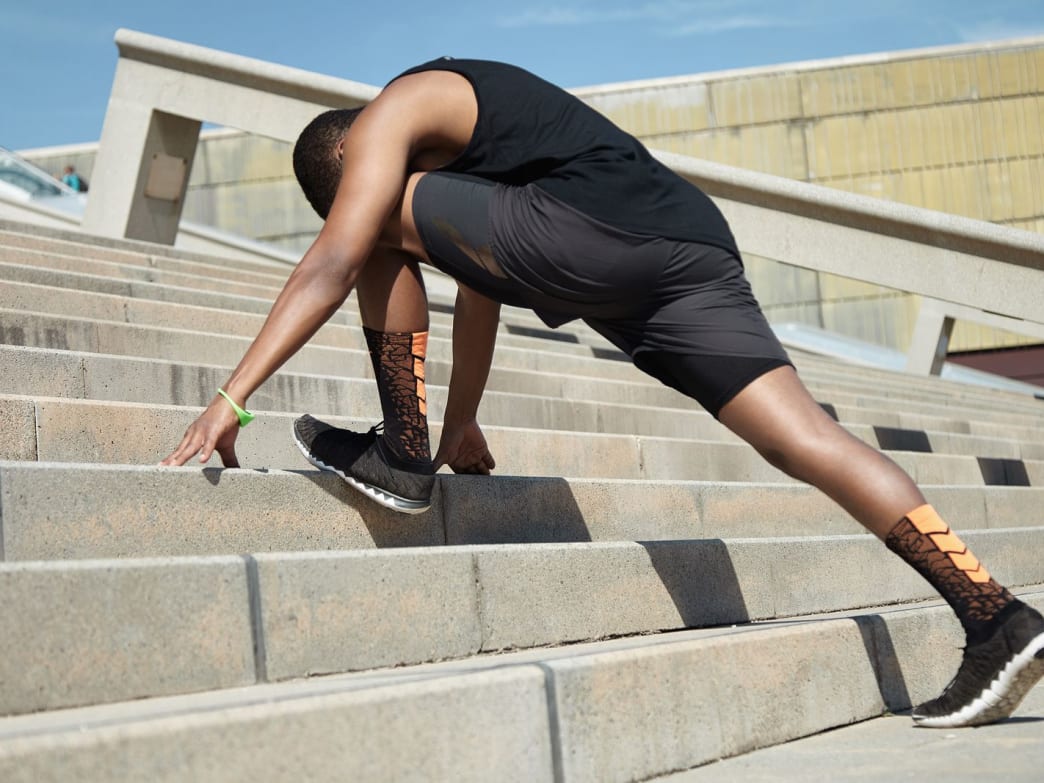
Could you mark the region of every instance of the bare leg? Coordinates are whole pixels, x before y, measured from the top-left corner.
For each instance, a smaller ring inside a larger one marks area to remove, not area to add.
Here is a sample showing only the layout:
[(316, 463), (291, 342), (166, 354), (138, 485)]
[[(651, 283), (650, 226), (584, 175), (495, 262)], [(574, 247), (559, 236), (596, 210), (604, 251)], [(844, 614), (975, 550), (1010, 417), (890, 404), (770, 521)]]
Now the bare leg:
[(810, 395), (792, 368), (788, 366), (770, 371), (749, 384), (718, 412), (721, 422), (754, 447), (765, 459), (791, 476), (819, 488), (882, 541), (905, 514), (927, 501), (909, 476), (889, 458), (851, 435), (829, 416)]
[(754, 446), (766, 459), (789, 474), (815, 486), (831, 497), (923, 576), (950, 604), (965, 630), (967, 642), (963, 662), (957, 674), (940, 697), (913, 708), (913, 719), (921, 725), (944, 728), (990, 723), (1008, 716), (1044, 673), (1044, 619), (994, 580), (959, 538), (925, 501), (911, 479), (892, 461), (847, 433), (814, 402), (790, 366), (773, 370), (751, 383), (718, 413), (722, 422)]
[(380, 398), (384, 422), (384, 440), (391, 452), (406, 462), (429, 465), (431, 456), (427, 417), (424, 363), (426, 357), (428, 337), (428, 315), (426, 295), (417, 262), (405, 253), (398, 251), (384, 251), (371, 257), (358, 281), (359, 303), (368, 348), (370, 353)]
[(356, 286), (360, 312), (364, 325), (376, 331), (389, 332), (419, 332), (428, 330), (428, 304), (422, 276), (416, 260), (403, 251), (380, 250), (375, 251), (364, 267), (357, 281)]

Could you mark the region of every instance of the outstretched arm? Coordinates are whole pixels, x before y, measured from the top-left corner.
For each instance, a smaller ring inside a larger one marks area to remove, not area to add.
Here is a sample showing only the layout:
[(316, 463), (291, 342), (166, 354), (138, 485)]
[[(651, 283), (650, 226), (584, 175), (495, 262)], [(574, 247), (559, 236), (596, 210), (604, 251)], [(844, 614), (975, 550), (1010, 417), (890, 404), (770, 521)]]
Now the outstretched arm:
[(436, 469), (446, 463), (457, 473), (477, 473), (488, 475), (496, 465), (476, 420), (477, 410), (484, 391), (494, 351), (501, 305), (459, 284), (453, 322), (453, 364), (439, 448), (435, 459)]
[[(243, 408), (249, 396), (288, 359), (301, 348), (341, 305), (352, 289), (361, 264), (338, 263), (324, 254), (318, 240), (287, 280), (260, 332), (222, 389)], [(162, 461), (162, 465), (182, 465), (198, 453), (203, 464), (217, 450), (225, 467), (239, 467), (234, 447), (239, 425), (238, 418), (227, 401), (216, 394), (205, 412), (189, 427), (177, 448)]]
[[(430, 149), (445, 147), (448, 139), (467, 138), (467, 129), (454, 127), (468, 119), (460, 107), (441, 97), (431, 78), (423, 74), (396, 81), (359, 115), (343, 142), (343, 173), (334, 203), (319, 235), (285, 285), (259, 334), (222, 389), (243, 408), (250, 395), (288, 359), (297, 352), (346, 299), (372, 253), (393, 210), (400, 204), (412, 159)], [(164, 465), (181, 465), (197, 455), (205, 463), (216, 449), (226, 466), (238, 466), (234, 448), (239, 422), (229, 403), (216, 395), (205, 412), (190, 426), (177, 448), (160, 463)]]

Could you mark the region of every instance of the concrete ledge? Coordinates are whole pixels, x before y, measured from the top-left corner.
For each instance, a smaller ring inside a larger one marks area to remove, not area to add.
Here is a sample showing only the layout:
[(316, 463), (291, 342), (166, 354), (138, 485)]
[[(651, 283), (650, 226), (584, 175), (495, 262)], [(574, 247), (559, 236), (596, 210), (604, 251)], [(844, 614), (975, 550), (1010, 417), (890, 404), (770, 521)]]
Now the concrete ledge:
[[(868, 536), (826, 538), (674, 541), (530, 546), (477, 550), (476, 554), (485, 650), (520, 648), (660, 630), (711, 626), (843, 610), (932, 597), (932, 589), (909, 567)], [(1040, 544), (1044, 529), (964, 533), (964, 539), (1003, 584), (1022, 585), (1044, 581), (1044, 570), (1031, 554)], [(835, 564), (846, 563), (841, 573)]]
[[(617, 640), (311, 680), (0, 720), (0, 776), (13, 782), (103, 778), (107, 780), (209, 778), (256, 780), (280, 769), (318, 779), (342, 779), (346, 773), (368, 780), (420, 780), (629, 781), (649, 778), (901, 709), (938, 693), (957, 667), (962, 639), (949, 608), (936, 604), (841, 616)], [(1044, 608), (1044, 593), (1024, 595), (1029, 602)]]
[(201, 560), (0, 564), (0, 624), (4, 629), (6, 651), (0, 658), (0, 715), (243, 685), (254, 681), (253, 646), (248, 609), (246, 570), (241, 559), (229, 557)]
[[(861, 528), (822, 494), (801, 484), (763, 484), (540, 478), (486, 478), (440, 474), (430, 512), (408, 520), (363, 497), (331, 473), (52, 464), (48, 462), (0, 462), (0, 511), (5, 555), (9, 561), (207, 554), (213, 552), (250, 552), (471, 544), (483, 544), (838, 535), (860, 532)], [(1040, 525), (1041, 488), (966, 488), (924, 487), (926, 496), (957, 530)]]
[[(758, 484), (501, 477), (438, 476), (432, 510), (409, 520), (370, 501), (331, 473), (0, 462), (0, 510), (5, 556), (10, 561), (341, 549), (360, 549), (451, 544), (485, 544), (836, 535), (861, 533), (861, 528), (821, 493), (800, 484)], [(1008, 487), (923, 487), (928, 498), (957, 531), (1039, 526), (1038, 510), (1044, 488)]]
[(83, 251), (113, 249), (123, 252), (188, 260), (240, 269), (268, 272), (287, 272), (286, 263), (268, 258), (244, 259), (225, 255), (188, 250), (183, 248), (124, 238), (107, 237), (86, 233), (77, 228), (58, 228), (0, 218), (0, 246), (12, 246), (62, 253), (70, 249), (74, 253)]
[(272, 681), (325, 673), (351, 671), (443, 659), (457, 659), (476, 654), (482, 647), (477, 595), (479, 588), (471, 553), (460, 550), (415, 550), (393, 554), (385, 552), (319, 553), (260, 555), (256, 557), (260, 603), (260, 621), (264, 642), (266, 676)]
[[(0, 280), (0, 307), (44, 313), (48, 315), (121, 322), (142, 327), (207, 331), (213, 334), (254, 338), (266, 318), (262, 314), (145, 299), (59, 287)], [(547, 359), (555, 361), (562, 355), (570, 357), (573, 374), (617, 377), (655, 383), (627, 362), (596, 360), (592, 357), (592, 346), (584, 343), (567, 342), (510, 333), (515, 324), (505, 319), (498, 337), (497, 365), (547, 371), (564, 365), (544, 364)], [(350, 302), (312, 337), (309, 345), (323, 345), (365, 350), (365, 340)], [(451, 317), (434, 311), (431, 315), (429, 356), (450, 357)]]
[(883, 705), (859, 627), (854, 623), (822, 623), (687, 643), (665, 644), (647, 649), (548, 663), (555, 683), (555, 704), (561, 732), (563, 779), (576, 782), (611, 783), (638, 780), (839, 725), (882, 713)]
[(21, 264), (53, 268), (53, 262), (66, 263), (76, 261), (88, 270), (96, 263), (99, 275), (115, 272), (115, 276), (131, 279), (152, 279), (148, 276), (164, 272), (175, 273), (182, 277), (193, 276), (202, 281), (209, 280), (211, 288), (220, 289), (223, 282), (231, 281), (278, 289), (282, 287), (292, 268), (288, 265), (281, 268), (242, 269), (225, 263), (209, 262), (107, 248), (101, 248), (79, 243), (54, 241), (42, 249), (40, 240), (25, 239), (12, 241), (11, 235), (0, 234), (0, 250), (6, 263)]
[(272, 302), (278, 294), (283, 282), (280, 278), (274, 277), (263, 284), (230, 280), (223, 283), (217, 278), (159, 268), (111, 262), (71, 256), (46, 255), (20, 251), (5, 253), (4, 263), (9, 266), (21, 266), (39, 270), (114, 279), (133, 284), (143, 282), (174, 288), (180, 288), (208, 293), (224, 293), (237, 296), (260, 298)]
[(180, 42), (127, 29), (118, 29), (114, 37), (121, 58), (131, 59), (232, 84), (279, 95), (291, 95), (295, 98), (330, 106), (355, 106), (367, 103), (378, 94), (380, 88), (354, 81), (327, 76), (204, 47)]
[(466, 677), (397, 683), (373, 689), (350, 690), (304, 699), (274, 697), (211, 711), (175, 710), (147, 721), (94, 727), (86, 733), (74, 730), (5, 741), (0, 748), (0, 778), (13, 783), (67, 780), (152, 781), (218, 780), (247, 783), (273, 779), (387, 781), (458, 781), (462, 783), (549, 783), (553, 782), (549, 723), (542, 671), (534, 666), (476, 673)]
[[(548, 476), (724, 482), (793, 483), (791, 479), (767, 463), (746, 444), (650, 437), (621, 434), (588, 433), (486, 426), (483, 431), (499, 465), (495, 476)], [(8, 436), (0, 443), (0, 459), (105, 464), (154, 465), (169, 453), (198, 409), (128, 403), (6, 396), (0, 395), (0, 410), (9, 407), (12, 413), (4, 420)], [(300, 469), (308, 467), (288, 434), (294, 414), (260, 413), (251, 427), (241, 433), (236, 445), (240, 463), (248, 468)], [(888, 455), (920, 484), (982, 486), (985, 478), (977, 457), (893, 452)], [(1044, 461), (1021, 461), (1031, 486), (1044, 486)], [(356, 430), (368, 428), (370, 421), (331, 416), (329, 422)], [(432, 442), (437, 444), (442, 426), (430, 421)]]
[[(249, 347), (252, 337), (213, 333), (209, 324), (198, 324), (208, 330), (163, 328), (129, 324), (122, 321), (75, 318), (25, 310), (0, 308), (0, 337), (6, 345), (96, 353), (189, 364), (234, 367)], [(531, 367), (519, 369), (510, 365), (532, 352), (502, 347), (489, 374), (487, 390), (618, 404), (697, 410), (697, 404), (680, 393), (651, 381), (630, 382), (618, 377), (632, 373), (611, 372), (617, 378), (598, 377), (594, 359), (587, 358), (586, 375), (571, 375), (584, 358), (544, 352), (539, 363), (547, 372)], [(308, 344), (286, 361), (280, 372), (356, 378), (372, 377), (371, 362), (367, 349), (348, 345)], [(451, 350), (448, 340), (434, 340), (426, 366), (426, 376), (432, 385), (448, 385), (451, 371)]]
[[(209, 404), (217, 387), (226, 380), (230, 368), (211, 365), (196, 365), (102, 354), (0, 345), (0, 359), (15, 371), (0, 377), (0, 394), (52, 396), (139, 403), (201, 407)], [(484, 396), (479, 413), (482, 421), (503, 426), (538, 426), (551, 429), (719, 439), (725, 429), (705, 411), (568, 400), (492, 391)], [(381, 414), (373, 381), (357, 378), (281, 372), (271, 377), (251, 398), (251, 410), (309, 411), (321, 416), (337, 415), (379, 421)], [(429, 385), (429, 416), (438, 421), (443, 415), (446, 387)]]
[(369, 501), (334, 474), (312, 471), (301, 474), (239, 470), (140, 467), (117, 469), (40, 463), (35, 471), (23, 463), (0, 463), (0, 507), (5, 555), (8, 560), (186, 555), (313, 549), (340, 549), (443, 544), (444, 538), (438, 489), (433, 498), (433, 510), (410, 518), (404, 525), (402, 516)]
[(272, 298), (247, 297), (198, 289), (177, 287), (142, 281), (129, 281), (118, 278), (48, 269), (31, 266), (9, 264), (0, 262), (0, 279), (37, 285), (71, 288), (92, 292), (169, 302), (266, 314), (271, 310)]
[[(931, 598), (929, 585), (876, 540), (864, 535), (815, 538), (666, 541), (390, 550), (226, 558), (3, 564), (0, 578), (9, 597), (4, 626), (19, 642), (0, 665), (6, 698), (0, 706), (10, 713), (238, 685), (256, 678), (270, 680), (467, 657), (479, 651), (531, 648), (610, 637), (769, 620)], [(1044, 567), (1038, 556), (1044, 532), (1039, 528), (966, 532), (963, 538), (1002, 583), (1015, 586), (1044, 582)]]

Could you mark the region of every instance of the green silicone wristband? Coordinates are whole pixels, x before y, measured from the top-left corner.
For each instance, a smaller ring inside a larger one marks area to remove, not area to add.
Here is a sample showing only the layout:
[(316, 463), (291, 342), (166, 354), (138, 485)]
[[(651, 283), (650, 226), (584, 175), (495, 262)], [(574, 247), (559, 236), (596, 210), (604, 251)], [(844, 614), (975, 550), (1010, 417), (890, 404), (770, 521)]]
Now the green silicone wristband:
[(249, 412), (240, 407), (224, 390), (219, 388), (217, 393), (221, 396), (231, 405), (239, 420), (240, 428), (245, 427), (255, 418), (255, 414)]

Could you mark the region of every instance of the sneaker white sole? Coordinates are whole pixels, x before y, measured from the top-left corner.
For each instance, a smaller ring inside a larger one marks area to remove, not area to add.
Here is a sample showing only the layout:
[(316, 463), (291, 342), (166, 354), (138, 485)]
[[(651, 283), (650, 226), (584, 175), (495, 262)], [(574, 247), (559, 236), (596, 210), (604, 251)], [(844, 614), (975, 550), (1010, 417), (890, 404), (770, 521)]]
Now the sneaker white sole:
[(1011, 715), (1026, 695), (1044, 675), (1044, 634), (1039, 634), (999, 672), (997, 676), (981, 694), (960, 710), (945, 716), (919, 717), (915, 715), (913, 719), (918, 726), (933, 728), (951, 728), (977, 726), (995, 722)]
[(351, 486), (379, 504), (396, 511), (407, 514), (420, 514), (430, 509), (430, 502), (403, 498), (353, 478), (337, 468), (327, 464), (311, 455), (306, 446), (298, 439), (296, 431), (292, 430), (293, 440), (307, 461), (319, 469), (335, 473)]

